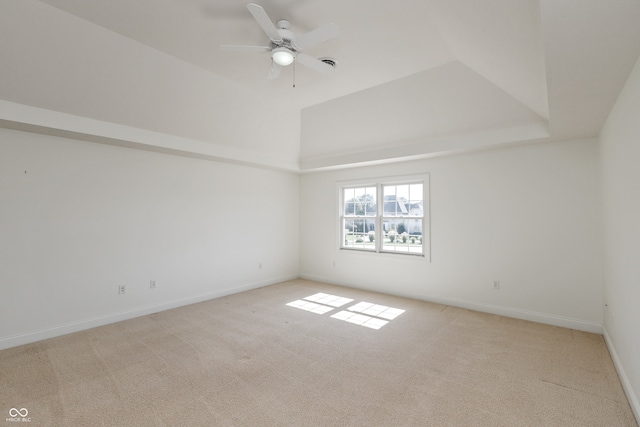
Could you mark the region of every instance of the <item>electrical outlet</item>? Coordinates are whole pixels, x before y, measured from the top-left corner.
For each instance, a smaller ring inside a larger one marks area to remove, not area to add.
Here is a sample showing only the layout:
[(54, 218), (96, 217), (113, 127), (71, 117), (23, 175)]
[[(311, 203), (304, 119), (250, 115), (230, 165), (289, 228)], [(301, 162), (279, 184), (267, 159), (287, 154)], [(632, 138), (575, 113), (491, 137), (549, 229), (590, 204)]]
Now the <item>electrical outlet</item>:
[(262, 263), (259, 263), (258, 266), (259, 269), (262, 269)]
[(500, 289), (500, 282), (498, 280), (494, 280), (493, 283), (493, 289)]
[(126, 285), (120, 285), (118, 289), (118, 294), (126, 294)]
[(150, 289), (156, 289), (156, 280), (150, 280)]

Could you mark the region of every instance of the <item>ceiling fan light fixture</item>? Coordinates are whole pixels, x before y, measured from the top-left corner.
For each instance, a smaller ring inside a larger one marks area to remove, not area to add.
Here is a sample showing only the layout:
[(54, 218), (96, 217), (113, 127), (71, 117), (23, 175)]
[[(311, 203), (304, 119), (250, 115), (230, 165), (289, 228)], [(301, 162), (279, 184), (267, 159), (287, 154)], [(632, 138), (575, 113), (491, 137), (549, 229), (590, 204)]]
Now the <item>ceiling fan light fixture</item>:
[(290, 50), (284, 47), (280, 47), (273, 50), (271, 54), (273, 61), (277, 64), (281, 66), (287, 66), (291, 64), (294, 60), (294, 53)]

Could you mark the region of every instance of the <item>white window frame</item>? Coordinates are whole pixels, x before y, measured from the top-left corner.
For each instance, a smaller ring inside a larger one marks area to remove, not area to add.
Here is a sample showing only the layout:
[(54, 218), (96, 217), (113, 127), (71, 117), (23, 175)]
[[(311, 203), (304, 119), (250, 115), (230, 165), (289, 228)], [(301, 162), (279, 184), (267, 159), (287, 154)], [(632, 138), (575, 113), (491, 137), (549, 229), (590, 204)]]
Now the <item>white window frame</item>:
[[(338, 246), (340, 250), (368, 253), (402, 255), (430, 259), (430, 206), (429, 175), (424, 173), (419, 175), (412, 175), (360, 180), (342, 181), (337, 183), (338, 199)], [(422, 232), (422, 253), (388, 250), (384, 249), (384, 238), (378, 238), (383, 228), (383, 219), (401, 219), (405, 218), (415, 220), (416, 216), (384, 217), (384, 200), (383, 187), (390, 185), (406, 185), (409, 184), (423, 184), (423, 211), (421, 228)], [(376, 234), (373, 248), (356, 247), (345, 244), (345, 219), (351, 218), (344, 213), (345, 205), (344, 190), (351, 188), (362, 188), (365, 187), (376, 187), (376, 217), (367, 216), (357, 217), (367, 219), (375, 219), (375, 226)]]

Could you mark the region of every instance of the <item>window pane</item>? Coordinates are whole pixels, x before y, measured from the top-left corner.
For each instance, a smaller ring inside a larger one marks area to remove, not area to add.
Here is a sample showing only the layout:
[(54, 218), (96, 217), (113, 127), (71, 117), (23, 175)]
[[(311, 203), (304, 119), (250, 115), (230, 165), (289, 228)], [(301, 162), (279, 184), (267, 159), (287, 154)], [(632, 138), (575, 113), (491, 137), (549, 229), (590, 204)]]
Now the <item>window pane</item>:
[(383, 192), (385, 199), (389, 196), (395, 196), (396, 194), (396, 186), (394, 185), (385, 185), (383, 188)]
[(384, 187), (384, 209), (383, 216), (405, 216), (409, 214), (408, 207), (408, 185), (388, 185)]
[(409, 187), (410, 195), (409, 200), (413, 203), (422, 203), (423, 201), (423, 185), (424, 184), (421, 183), (417, 184), (411, 184)]
[(389, 185), (383, 186), (384, 202), (384, 216), (423, 216), (423, 183), (415, 184)]
[(370, 199), (368, 201), (365, 205), (365, 210), (364, 215), (367, 216), (375, 216), (376, 214), (376, 210), (375, 191), (372, 196), (371, 193), (368, 193), (368, 196), (370, 196)]
[(354, 193), (354, 189), (352, 188), (345, 188), (343, 191), (343, 197), (345, 202), (349, 200), (353, 200), (355, 196)]
[(355, 188), (344, 189), (343, 197), (344, 203), (344, 215), (349, 216), (376, 216), (376, 187), (359, 187)]
[(353, 202), (346, 202), (344, 208), (344, 214), (347, 216), (355, 215), (355, 203)]
[(344, 247), (375, 250), (375, 219), (370, 219), (358, 218), (356, 219), (348, 218), (344, 220)]
[(385, 235), (382, 250), (387, 251), (414, 253), (423, 253), (422, 219), (397, 219), (385, 218), (383, 221), (383, 227)]
[(397, 186), (396, 187), (396, 199), (405, 201), (405, 202), (409, 200), (409, 185), (399, 185)]

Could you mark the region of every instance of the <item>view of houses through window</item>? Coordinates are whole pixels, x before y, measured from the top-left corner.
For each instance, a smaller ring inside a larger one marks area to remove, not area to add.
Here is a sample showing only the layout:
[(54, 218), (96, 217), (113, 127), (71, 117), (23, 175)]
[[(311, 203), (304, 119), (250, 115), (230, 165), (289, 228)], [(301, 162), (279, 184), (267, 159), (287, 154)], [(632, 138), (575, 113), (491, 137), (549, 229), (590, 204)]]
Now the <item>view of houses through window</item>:
[(425, 185), (423, 181), (401, 183), (379, 183), (374, 185), (352, 186), (346, 186), (341, 188), (342, 207), (341, 212), (341, 225), (342, 231), (341, 248), (423, 255), (425, 251)]

